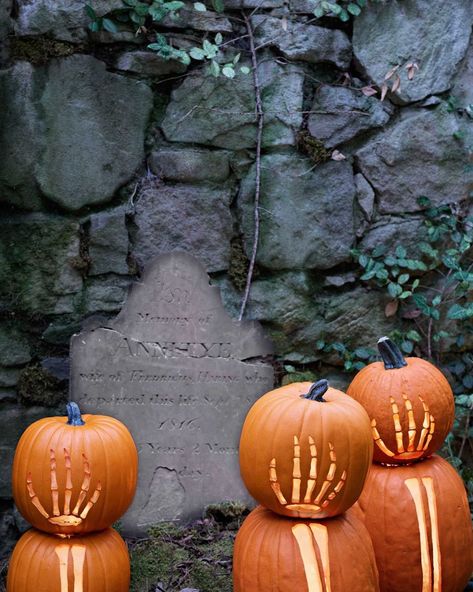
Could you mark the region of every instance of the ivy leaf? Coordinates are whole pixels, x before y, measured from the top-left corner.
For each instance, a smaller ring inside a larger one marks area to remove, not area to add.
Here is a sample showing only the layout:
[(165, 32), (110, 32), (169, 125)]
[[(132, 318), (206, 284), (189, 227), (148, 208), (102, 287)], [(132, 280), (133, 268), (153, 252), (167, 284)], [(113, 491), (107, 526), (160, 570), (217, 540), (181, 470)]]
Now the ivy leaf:
[(249, 74), (250, 72), (250, 68), (247, 66), (242, 66), (241, 65), (240, 70), (243, 74)]
[(447, 318), (453, 320), (464, 320), (473, 317), (473, 304), (469, 304), (468, 307), (464, 307), (458, 304), (453, 304), (450, 308), (447, 313)]
[(315, 346), (317, 350), (321, 350), (323, 349), (325, 345), (325, 341), (323, 340), (317, 340)]
[(362, 8), (366, 6), (367, 0), (357, 0), (357, 4)]
[(407, 254), (406, 250), (404, 247), (400, 246), (398, 246), (395, 251), (396, 256), (402, 259), (406, 258)]
[(408, 281), (410, 277), (409, 274), (401, 274), (397, 280), (400, 285), (404, 284)]
[(199, 12), (205, 12), (207, 11), (207, 7), (203, 3), (199, 2), (194, 2), (194, 9)]
[(355, 350), (354, 353), (355, 356), (361, 359), (369, 359), (373, 352), (370, 349), (361, 347)]
[(412, 342), (408, 340), (404, 340), (401, 344), (401, 348), (403, 352), (408, 354), (412, 353), (413, 349), (413, 344)]
[(343, 22), (348, 22), (350, 17), (349, 14), (345, 9), (341, 9), (341, 11), (339, 15), (338, 14), (339, 19)]
[(347, 11), (351, 14), (355, 16), (359, 16), (361, 13), (361, 9), (359, 5), (353, 3), (349, 3), (347, 7)]
[(100, 31), (100, 19), (98, 19), (89, 24), (89, 28), (92, 32), (96, 32)]
[(95, 11), (90, 5), (86, 4), (85, 6), (85, 10), (87, 15), (90, 19), (95, 20), (97, 19), (97, 15)]
[(230, 79), (233, 79), (235, 76), (235, 71), (232, 65), (228, 65), (228, 64), (224, 66), (222, 70), (222, 74), (226, 77)]
[(414, 341), (415, 342), (419, 342), (421, 339), (421, 335), (415, 330), (411, 330), (407, 332), (406, 337), (410, 340)]
[(200, 48), (197, 47), (193, 47), (189, 52), (190, 57), (196, 60), (203, 60), (205, 59), (205, 55), (204, 51)]
[(212, 0), (212, 5), (215, 11), (219, 13), (222, 13), (224, 10), (224, 5), (223, 0)]
[(220, 75), (220, 67), (218, 63), (213, 60), (212, 60), (210, 64), (210, 74), (211, 72), (212, 76), (217, 77)]
[(215, 43), (216, 45), (220, 45), (223, 41), (223, 37), (221, 33), (220, 32), (216, 34), (215, 39)]
[(103, 27), (106, 31), (114, 33), (116, 33), (118, 30), (116, 25), (111, 19), (107, 18), (103, 18), (102, 21)]

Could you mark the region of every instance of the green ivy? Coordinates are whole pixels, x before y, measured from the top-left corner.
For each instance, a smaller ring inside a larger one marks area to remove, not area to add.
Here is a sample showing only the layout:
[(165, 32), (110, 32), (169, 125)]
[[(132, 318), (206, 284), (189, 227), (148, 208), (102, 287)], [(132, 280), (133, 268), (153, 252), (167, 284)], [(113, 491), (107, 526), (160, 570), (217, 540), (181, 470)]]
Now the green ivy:
[(336, 0), (331, 2), (324, 0), (313, 0), (314, 6), (313, 14), (318, 18), (326, 16), (334, 16), (345, 22), (349, 20), (351, 16), (358, 16), (361, 14), (362, 10), (367, 4), (367, 0), (357, 0), (353, 1), (345, 0)]

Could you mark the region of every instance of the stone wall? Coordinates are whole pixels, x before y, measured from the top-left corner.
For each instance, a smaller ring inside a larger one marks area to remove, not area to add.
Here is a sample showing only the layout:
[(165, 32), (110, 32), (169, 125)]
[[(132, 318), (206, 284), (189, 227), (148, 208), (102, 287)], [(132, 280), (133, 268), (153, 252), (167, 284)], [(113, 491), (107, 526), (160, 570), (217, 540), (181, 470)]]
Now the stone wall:
[[(1, 504), (0, 540), (15, 535), (22, 524), (10, 506), (9, 473), (15, 442), (26, 425), (45, 414), (57, 413), (67, 387), (69, 337), (81, 327), (118, 313), (130, 284), (150, 257), (176, 248), (199, 256), (221, 288), (228, 311), (237, 315), (253, 238), (253, 203), (255, 191), (255, 96), (252, 75), (239, 74), (233, 79), (211, 77), (199, 61), (187, 68), (177, 61), (165, 61), (145, 47), (154, 37), (125, 30), (91, 32), (83, 1), (0, 0), (1, 77), (0, 147), (0, 314)], [(471, 31), (473, 12), (470, 0), (456, 0), (446, 9), (443, 0), (395, 0), (370, 4), (351, 25), (327, 17), (314, 23), (311, 0), (225, 0), (225, 13), (182, 11), (178, 20), (167, 20), (167, 32), (177, 46), (187, 46), (220, 30), (226, 41), (246, 34), (241, 9), (250, 14), (260, 61), (258, 71), (265, 114), (261, 182), (261, 239), (247, 316), (261, 321), (274, 340), (279, 360), (320, 370), (320, 355), (314, 346), (318, 338), (369, 347), (396, 325), (384, 315), (384, 296), (359, 283), (350, 249), (416, 243), (424, 214), (416, 198), (427, 195), (434, 204), (463, 203), (468, 196), (468, 105), (473, 104)], [(381, 102), (379, 93), (367, 97), (361, 88), (381, 85), (388, 70), (401, 63), (401, 88)], [(99, 17), (123, 6), (122, 0), (89, 0)], [(242, 64), (250, 64), (247, 39), (236, 42)], [(412, 81), (404, 65), (414, 60), (420, 65)], [(323, 371), (339, 379), (336, 359)]]

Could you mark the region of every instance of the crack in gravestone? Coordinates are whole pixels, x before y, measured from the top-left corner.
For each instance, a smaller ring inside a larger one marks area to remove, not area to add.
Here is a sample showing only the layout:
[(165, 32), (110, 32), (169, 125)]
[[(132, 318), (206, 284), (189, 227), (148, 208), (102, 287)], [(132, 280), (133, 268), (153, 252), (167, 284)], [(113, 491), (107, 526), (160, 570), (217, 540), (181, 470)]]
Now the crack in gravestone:
[(97, 413), (114, 416), (128, 425), (137, 445), (140, 462), (138, 488), (133, 504), (122, 520), (126, 534), (142, 534), (147, 526), (165, 520), (197, 518), (208, 504), (230, 500), (251, 502), (240, 479), (238, 461), (238, 444), (242, 424), (248, 410), (257, 398), (274, 386), (273, 368), (267, 359), (273, 348), (256, 322), (233, 320), (224, 309), (218, 288), (210, 285), (208, 275), (198, 260), (187, 254), (177, 252), (159, 256), (147, 267), (141, 281), (133, 285), (123, 308), (116, 318), (102, 327), (92, 325), (71, 339), (71, 396), (86, 413)]

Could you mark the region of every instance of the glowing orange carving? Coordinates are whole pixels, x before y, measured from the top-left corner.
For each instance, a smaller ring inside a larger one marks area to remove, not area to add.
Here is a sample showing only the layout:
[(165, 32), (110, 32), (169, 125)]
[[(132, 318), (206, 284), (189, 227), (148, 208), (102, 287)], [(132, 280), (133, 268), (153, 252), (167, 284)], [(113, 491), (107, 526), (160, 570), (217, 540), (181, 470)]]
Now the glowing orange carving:
[[(285, 506), (290, 510), (303, 511), (310, 514), (318, 513), (330, 503), (342, 489), (346, 480), (346, 471), (344, 471), (336, 485), (332, 488), (334, 482), (337, 465), (336, 464), (336, 453), (332, 444), (329, 443), (330, 458), (331, 462), (326, 476), (317, 494), (314, 497), (314, 490), (316, 486), (317, 474), (317, 449), (313, 438), (308, 436), (311, 460), (309, 475), (303, 502), (301, 504), (301, 489), (300, 446), (298, 437), (294, 435), (293, 473), (291, 503), (289, 504), (281, 490), (277, 475), (277, 463), (275, 458), (272, 459), (269, 466), (269, 478), (272, 490), (275, 494), (280, 504)], [(328, 493), (331, 487), (332, 491)]]
[(99, 481), (95, 490), (83, 509), (80, 509), (86, 498), (90, 487), (91, 475), (90, 466), (86, 455), (82, 453), (83, 461), (83, 469), (84, 475), (79, 495), (73, 511), (71, 513), (70, 506), (72, 495), (72, 472), (70, 452), (64, 447), (64, 458), (66, 470), (66, 479), (64, 503), (64, 509), (62, 515), (59, 508), (59, 493), (57, 480), (56, 467), (57, 469), (55, 451), (50, 448), (50, 472), (51, 490), (53, 513), (52, 517), (47, 513), (35, 492), (33, 485), (31, 473), (28, 473), (26, 482), (28, 493), (32, 503), (37, 509), (50, 523), (60, 526), (77, 526), (85, 519), (92, 508), (99, 499), (101, 491), (101, 484)]
[[(73, 567), (74, 580), (73, 581), (73, 592), (83, 592), (84, 568), (86, 548), (84, 545), (73, 545), (71, 548)], [(60, 566), (60, 592), (69, 592), (68, 579), (69, 549), (69, 545), (63, 544), (55, 547), (55, 552), (58, 557)]]
[[(441, 592), (441, 563), (437, 509), (435, 492), (433, 486), (433, 481), (431, 477), (416, 478), (405, 479), (405, 484), (409, 491), (413, 499), (415, 507), (419, 529), (422, 573), (423, 579), (422, 592)], [(423, 500), (421, 486), (423, 485), (427, 495), (428, 505), (428, 515), (430, 518), (430, 522), (432, 542), (432, 562), (430, 555), (427, 528), (426, 513)]]
[(330, 566), (328, 546), (328, 533), (327, 529), (323, 524), (298, 524), (291, 528), (299, 547), (306, 577), (308, 588), (308, 592), (323, 592), (322, 580), (315, 549), (317, 547), (319, 551), (321, 559), (322, 575), (324, 579), (326, 592), (331, 592), (330, 573)]
[(430, 413), (427, 403), (419, 396), (421, 402), (424, 410), (424, 418), (419, 439), (416, 446), (415, 442), (417, 434), (417, 427), (414, 416), (412, 403), (404, 393), (403, 397), (408, 419), (408, 440), (407, 451), (404, 445), (404, 436), (400, 420), (398, 406), (394, 399), (390, 397), (397, 448), (397, 452), (392, 452), (386, 445), (381, 437), (377, 428), (377, 424), (375, 419), (371, 420), (372, 433), (375, 442), (382, 452), (395, 460), (413, 460), (421, 458), (431, 442), (435, 429), (435, 419)]

